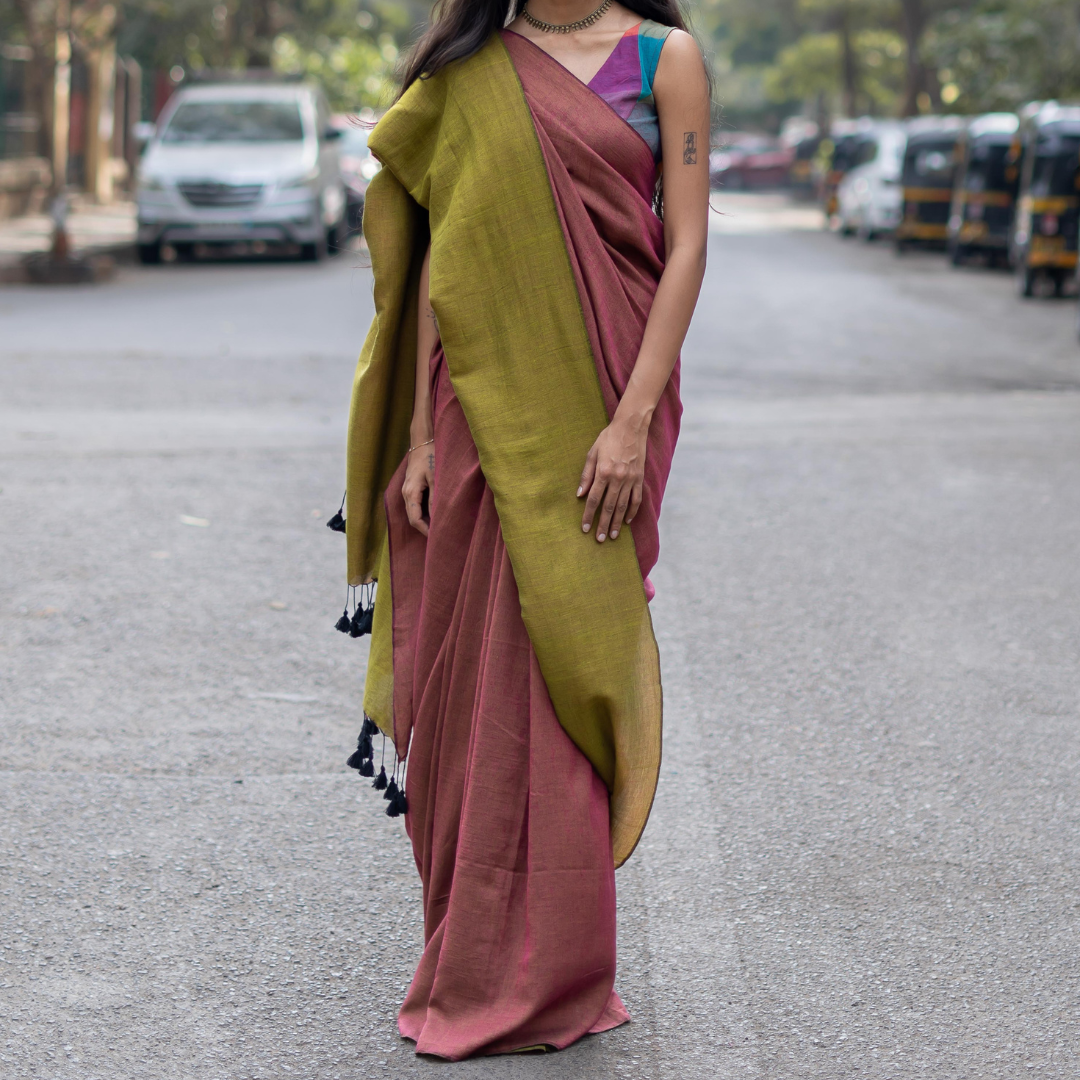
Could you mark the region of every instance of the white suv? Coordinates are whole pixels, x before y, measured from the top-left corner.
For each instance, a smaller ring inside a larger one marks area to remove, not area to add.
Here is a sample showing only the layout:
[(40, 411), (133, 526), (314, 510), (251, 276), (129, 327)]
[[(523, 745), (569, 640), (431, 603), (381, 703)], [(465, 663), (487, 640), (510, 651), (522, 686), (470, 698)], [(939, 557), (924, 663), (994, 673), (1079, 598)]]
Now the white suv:
[(305, 84), (241, 82), (191, 86), (176, 93), (165, 108), (140, 164), (138, 188), (138, 245), (141, 262), (160, 262), (163, 244), (183, 252), (195, 244), (232, 244), (250, 242), (260, 246), (283, 244), (299, 245), (302, 259), (321, 259), (344, 232), (345, 194), (339, 171), (337, 140), (341, 132), (331, 127), (328, 109), (320, 90)]
[(905, 128), (899, 122), (879, 122), (866, 132), (858, 149), (854, 167), (846, 173), (838, 188), (838, 214), (841, 235), (858, 234), (869, 241), (896, 228), (900, 218), (902, 203), (901, 171), (906, 140)]

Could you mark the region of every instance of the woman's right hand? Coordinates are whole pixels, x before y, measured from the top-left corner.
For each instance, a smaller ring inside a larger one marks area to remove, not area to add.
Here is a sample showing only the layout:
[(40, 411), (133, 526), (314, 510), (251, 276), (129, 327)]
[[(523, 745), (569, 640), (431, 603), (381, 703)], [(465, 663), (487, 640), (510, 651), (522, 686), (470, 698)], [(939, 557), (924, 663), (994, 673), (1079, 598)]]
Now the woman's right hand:
[(409, 453), (402, 491), (409, 523), (424, 536), (428, 536), (430, 522), (429, 505), (430, 493), (433, 481), (435, 458), (433, 441), (426, 445), (417, 447)]

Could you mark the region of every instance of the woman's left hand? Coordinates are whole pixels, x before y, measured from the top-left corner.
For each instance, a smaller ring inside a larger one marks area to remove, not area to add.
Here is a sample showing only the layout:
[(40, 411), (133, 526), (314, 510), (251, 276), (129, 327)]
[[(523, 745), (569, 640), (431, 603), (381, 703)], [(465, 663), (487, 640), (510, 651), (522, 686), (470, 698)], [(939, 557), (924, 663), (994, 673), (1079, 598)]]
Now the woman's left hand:
[(624, 419), (617, 412), (615, 418), (600, 434), (588, 453), (577, 495), (586, 499), (582, 526), (583, 532), (589, 532), (596, 518), (596, 538), (598, 542), (617, 538), (623, 524), (632, 522), (641, 504), (649, 422)]

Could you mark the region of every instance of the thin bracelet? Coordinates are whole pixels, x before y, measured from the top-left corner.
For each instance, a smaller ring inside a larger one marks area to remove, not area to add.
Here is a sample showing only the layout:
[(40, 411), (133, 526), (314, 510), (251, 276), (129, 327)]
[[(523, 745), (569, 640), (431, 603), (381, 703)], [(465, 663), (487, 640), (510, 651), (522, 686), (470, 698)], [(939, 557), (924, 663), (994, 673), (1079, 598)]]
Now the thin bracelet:
[(426, 441), (411, 447), (409, 449), (407, 453), (411, 454), (414, 450), (430, 444), (434, 442), (434, 438), (433, 438)]

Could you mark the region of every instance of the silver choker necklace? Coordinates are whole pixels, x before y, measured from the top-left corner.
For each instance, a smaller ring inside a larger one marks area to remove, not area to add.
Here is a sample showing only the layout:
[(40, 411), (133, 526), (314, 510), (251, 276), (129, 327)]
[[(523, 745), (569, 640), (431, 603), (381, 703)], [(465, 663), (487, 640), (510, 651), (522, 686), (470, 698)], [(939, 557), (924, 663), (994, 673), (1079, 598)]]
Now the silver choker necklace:
[(574, 22), (562, 24), (554, 24), (537, 19), (529, 13), (527, 6), (523, 7), (521, 14), (529, 25), (541, 31), (549, 33), (568, 34), (587, 28), (602, 18), (612, 4), (613, 0), (603, 0), (599, 7), (585, 17)]

